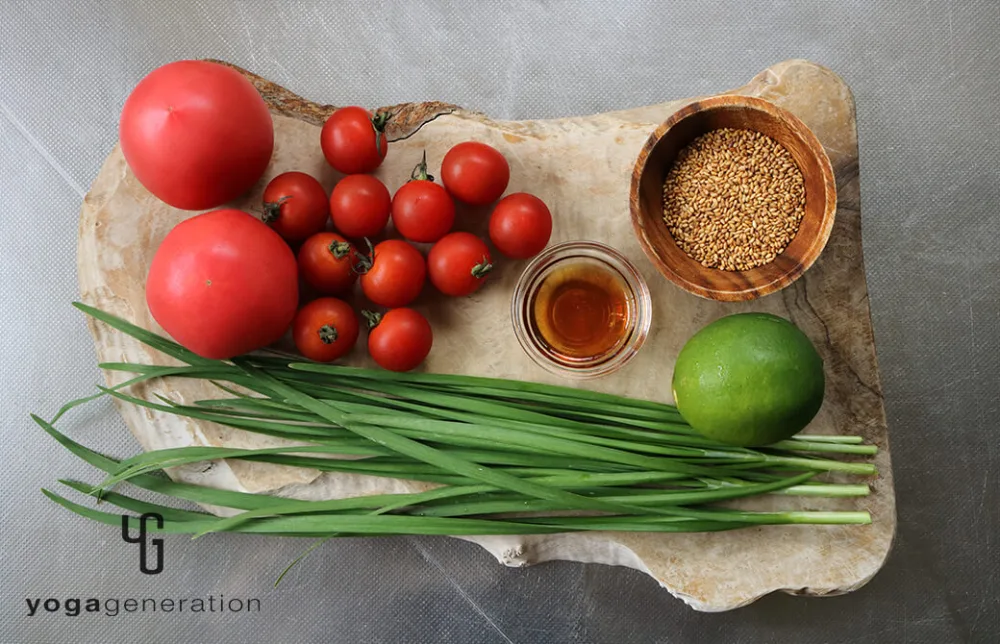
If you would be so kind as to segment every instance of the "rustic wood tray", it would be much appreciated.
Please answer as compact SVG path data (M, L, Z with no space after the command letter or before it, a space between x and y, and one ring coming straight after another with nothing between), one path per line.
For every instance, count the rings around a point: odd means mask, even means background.
M399 105L389 138L408 137L393 144L378 174L394 192L426 149L434 175L447 148L462 140L481 140L501 149L512 165L510 191L529 191L543 198L555 214L553 242L586 238L611 244L633 260L649 283L654 305L653 331L639 355L619 373L578 386L669 402L672 364L686 338L715 318L741 311L767 311L790 318L812 338L825 360L828 380L825 404L808 432L860 434L880 448L872 495L863 499L813 500L784 496L780 506L815 509L867 509L874 519L870 526L773 526L710 534L591 533L542 536L472 538L508 566L521 566L557 559L630 566L651 575L666 589L698 610L717 611L739 607L775 590L808 595L838 594L861 587L880 569L891 547L896 523L890 456L862 257L855 108L849 87L830 70L798 59L774 65L731 93L759 96L792 111L812 129L824 145L835 170L839 200L836 224L825 252L807 275L785 290L750 303L715 303L685 293L660 276L641 252L629 222L628 187L635 157L653 128L690 99L590 116L540 121L504 122L440 102ZM159 332L145 305L144 279L156 246L175 224L192 215L160 203L137 182L116 146L107 159L83 203L79 231L78 275L84 301ZM425 366L430 371L487 375L558 383L558 379L534 365L516 343L509 319L509 300L522 262L504 261L485 288L469 299L445 300L428 290L418 304L435 326L435 347ZM170 473L178 480L248 491L311 499L426 489L426 484L227 460L208 468L180 468ZM313 103L244 70L273 110L276 144L271 166L254 190L232 206L254 208L268 179L286 170L301 170L319 177L329 190L339 176L325 164L319 146L319 127L334 107ZM121 415L144 449L197 445L266 446L278 440L121 404ZM165 358L106 326L90 322L100 361L162 362ZM165 380L135 388L138 396L164 395L186 402L218 395L210 386L193 381ZM483 233L487 211L460 210L458 227ZM351 362L368 364L363 350L355 350ZM117 383L123 374L106 373L109 383Z

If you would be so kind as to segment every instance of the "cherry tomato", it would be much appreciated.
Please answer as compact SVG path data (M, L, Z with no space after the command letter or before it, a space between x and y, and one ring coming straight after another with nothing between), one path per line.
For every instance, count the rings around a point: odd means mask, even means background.
M431 282L440 292L454 296L463 296L471 294L480 287L493 267L487 245L481 239L467 232L454 232L445 236L432 247L428 255L428 274Z
M370 175L356 174L345 177L336 184L331 195L329 204L332 220L336 229L344 235L351 238L375 237L381 233L389 219L391 202L389 191L380 180Z
M494 245L506 256L516 259L526 259L539 253L547 244L550 238L552 229L552 218L549 210L541 199L526 193L515 193L502 198L495 207L489 221L489 236Z
M486 144L472 141L457 144L448 151L443 160L441 171L442 180L449 193L460 201L473 205L486 205L499 199L508 185L510 174L509 166L503 155L496 149Z
M410 371L422 363L429 353L433 342L433 336L431 326L424 316L410 308L396 308L382 315L366 311L362 311L369 323L368 347L370 355L378 365L387 370L398 372Z
M424 284L426 273L426 265L423 257L418 250L403 240L387 240L376 245L367 261L367 271L362 268L360 282L362 290L367 298L376 304L389 308L395 308L405 306L417 298ZM364 257L361 261L363 267L366 263Z
M416 242L435 242L449 232L455 220L455 206L451 197L443 187L433 182L433 177L427 174L426 153L422 160L411 173L411 180L399 188L393 198L391 206L392 217L395 228L403 237Z
M359 321L353 309L345 301L332 297L325 297L311 301L299 310L294 319L292 335L297 349L304 357L321 362L330 362L343 356L351 350L356 342L359 334Z
M190 210L200 210L216 207L245 193L259 180L269 163L273 148L273 123L266 104L252 84L237 71L215 63L186 60L167 64L154 70L139 82L124 104L119 125L122 152L136 178L155 196L173 207Z
M380 166L386 155L388 145L384 130L391 115L385 111L374 115L360 107L352 106L338 109L327 120L322 128L320 141L323 153L329 164L337 170L345 174L370 173Z
M344 237L332 232L320 232L308 238L301 247L298 254L299 273L303 280L322 294L341 294L349 290L357 278L355 267L359 259L354 248Z
M214 359L225 359L261 348L280 339L293 319L298 301L298 283L294 254L278 234L252 216L239 210L227 209L197 215L178 224L168 233L154 255L146 282L147 305L154 318L178 343L201 356Z
M263 213L262 220L269 225L287 241L295 243L323 230L329 213L329 206L326 193L319 181L307 174L300 172L287 172L277 176L269 182L263 193Z

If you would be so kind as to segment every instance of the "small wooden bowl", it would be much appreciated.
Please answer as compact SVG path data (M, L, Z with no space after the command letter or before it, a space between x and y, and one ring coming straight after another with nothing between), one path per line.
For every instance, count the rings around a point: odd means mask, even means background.
M821 253L831 233L836 211L836 187L831 163L820 142L804 123L791 113L764 100L747 96L726 95L708 98L689 104L672 115L652 133L640 152L634 167L630 191L630 206L633 228L645 253L663 275L686 291L708 299L727 301L746 301L777 291L792 283L808 269ZM804 176L806 201L804 216L797 234L782 253L769 263L747 271L727 271L705 267L682 251L671 236L663 219L663 182L678 153L697 136L719 128L749 129L762 133L778 141L789 151Z

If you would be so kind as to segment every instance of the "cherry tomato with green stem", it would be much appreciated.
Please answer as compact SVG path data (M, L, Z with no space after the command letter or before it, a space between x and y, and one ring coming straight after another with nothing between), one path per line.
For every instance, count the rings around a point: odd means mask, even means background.
M374 246L370 251L369 256L361 256L358 270L361 274L360 283L363 292L368 299L378 305L388 308L396 308L408 305L421 293L426 277L426 264L424 258L417 249L405 241L392 239L384 241Z
M347 175L337 183L332 192L329 203L329 209L334 226L339 232L347 237L356 239L378 236L384 229L390 216L391 198L388 190L380 180L368 174Z
M354 106L337 109L325 122L320 135L321 148L326 159L331 166L344 174L357 174L370 173L380 166L387 153L388 145L385 128L392 115L387 112L380 112L374 115L363 108Z
M320 232L308 238L300 248L297 259L300 277L308 284L321 293L327 295L335 295L347 292L357 279L357 265L359 261L358 255L351 243L339 234L328 232Z
M552 217L550 211L542 200L530 194L524 193L515 193L505 197L498 202L491 215L489 223L489 235L492 242L505 256L515 259L527 259L539 253L547 244L550 238L552 229Z
M431 327L425 317L415 310L407 308L396 308L384 314L362 311L363 316L367 319L369 328L368 343L369 352L375 362L384 369L396 372L405 372L414 369L425 360L431 349L433 342L433 335Z
M296 315L292 328L293 341L300 354L309 359L320 362L330 362L346 355L354 347L359 335L359 320L351 306L342 300L330 296L311 301L300 309Z
M432 247L428 255L428 275L432 284L443 293L454 296L463 296L471 294L480 288L493 268L489 250L485 243L473 234L465 232L454 232L445 236Z
M473 141L456 144L447 152L442 162L441 173L443 183L448 192L458 200L471 205L486 205L499 199L507 187L510 176L509 164L500 152L487 144Z
M263 209L262 220L286 240L292 243L297 243L318 232L322 231L329 215L329 204L325 190L316 178L305 173L292 171L278 175L269 182L263 193Z
M455 217L455 203L444 187L433 182L434 177L427 173L426 152L422 160L413 170L410 180L398 189L392 200L391 213L394 226L403 237L412 241L426 243L437 241L451 230Z

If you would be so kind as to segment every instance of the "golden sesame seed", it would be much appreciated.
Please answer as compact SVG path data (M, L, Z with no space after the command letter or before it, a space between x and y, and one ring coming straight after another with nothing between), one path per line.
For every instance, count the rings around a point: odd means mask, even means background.
M669 231L680 249L704 266L726 270L747 270L774 260L795 236L805 211L805 189L803 176L791 155L780 143L758 132L724 127L699 136L680 151L663 184L663 215Z

